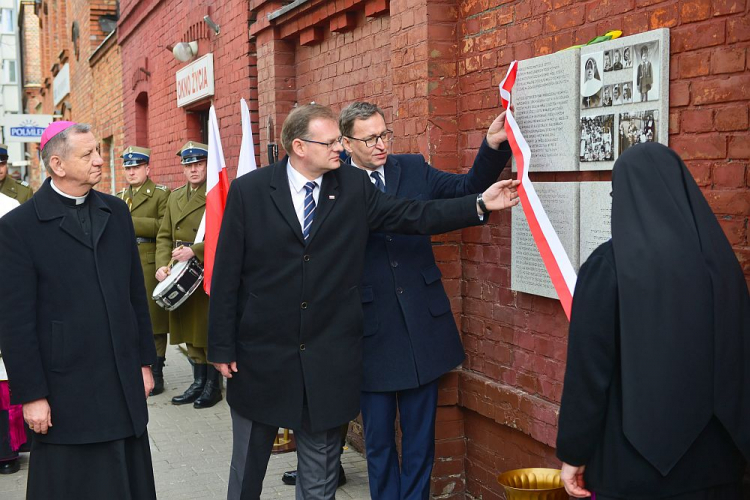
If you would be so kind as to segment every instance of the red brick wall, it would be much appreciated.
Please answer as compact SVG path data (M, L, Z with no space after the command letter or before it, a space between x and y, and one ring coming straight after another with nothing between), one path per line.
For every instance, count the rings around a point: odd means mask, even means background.
M750 248L748 240L750 138L748 132L750 26L747 0L582 0L459 0L391 0L387 17L372 17L366 13L378 3L372 0L332 2L314 0L270 20L266 16L281 7L280 2L251 1L256 20L250 34L257 35L261 124L271 116L278 130L292 103L314 101L339 109L355 99L371 99L387 109L387 121L396 132L393 152L422 152L433 165L452 172L469 169L487 128L499 109L497 87L511 61L543 55L586 41L611 29L621 29L626 36L664 27L671 27L670 145L686 160L728 235L749 279L750 275ZM502 494L494 479L499 472L515 467L557 465L553 450L566 353L567 322L558 301L510 291L510 213L493 214L490 225L436 238L435 250L462 333L468 357L462 368L442 380L437 432L438 453L433 481L433 494L442 498L497 498ZM584 172L570 174L539 174L538 180L607 180L610 173Z
M625 36L663 27L671 27L670 145L685 159L725 230L749 279L750 275L750 250L747 232L750 211L748 107L750 100L747 53L750 40L746 1L608 0L604 1L539 0L499 2L464 0L459 5L459 145L463 152L462 165L465 169L473 158L482 135L498 108L498 86L510 61L547 54L590 39L611 29L621 29ZM508 214L494 214L491 226L463 231L462 250L463 337L468 357L459 375L459 401L464 410L467 443L466 490L472 497L499 498L495 475L511 467L555 465L553 452L566 349L567 322L557 301L510 291L510 234Z
M221 1L134 0L121 3L121 16L119 24L119 43L122 47L125 139L126 144L135 144L138 132L136 98L145 91L148 97L147 115L149 132L148 145L152 149L151 164L152 178L172 188L185 184L183 169L175 153L189 140L201 140L195 124L195 116L185 109L177 107L175 75L178 70L190 63L178 62L167 47L181 41L191 41L199 37L199 56L210 52L214 55L215 93L213 100L221 130L221 137L230 178L235 176L241 140L240 98L246 98L250 107L257 153L258 130L257 119L257 91L258 85L254 44L248 38L249 11L247 2L239 0ZM208 14L222 29L217 37L203 21L203 15ZM208 109L209 99L198 106Z

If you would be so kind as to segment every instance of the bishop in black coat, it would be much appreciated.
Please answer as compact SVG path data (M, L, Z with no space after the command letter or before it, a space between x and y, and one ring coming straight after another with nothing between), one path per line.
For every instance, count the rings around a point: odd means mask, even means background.
M148 418L146 395L152 384L149 365L157 361L141 266L131 218L126 204L115 197L92 190L82 196L68 195L54 185L54 176L47 179L32 200L0 219L0 297L0 345L8 372L13 404L24 404L24 416L35 431L31 451L27 499L78 498L154 499L153 476L146 432ZM75 131L67 140L84 141L90 160L82 159L84 174L98 180L101 165L92 133ZM51 425L40 425L27 411L32 404L47 400ZM71 157L79 155L78 141L67 148Z

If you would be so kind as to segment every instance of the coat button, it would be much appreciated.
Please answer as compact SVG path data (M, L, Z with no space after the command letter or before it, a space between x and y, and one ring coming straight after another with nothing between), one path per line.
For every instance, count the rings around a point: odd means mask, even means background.
M305 344L301 344L300 346L300 350L303 351L307 348L306 347Z
M303 309L307 309L308 307L308 303L306 302L302 302L301 304L301 308Z
M391 264L392 267L394 268L398 267L398 262L396 261L392 261Z
M304 262L309 262L310 260L310 255L304 255L303 258Z
M396 290L396 292L399 294L403 294L404 291L403 288L399 287Z
M180 230L180 226L176 226L176 230Z
M392 236L388 235L386 235L386 238L385 238L387 242L391 242L393 240Z

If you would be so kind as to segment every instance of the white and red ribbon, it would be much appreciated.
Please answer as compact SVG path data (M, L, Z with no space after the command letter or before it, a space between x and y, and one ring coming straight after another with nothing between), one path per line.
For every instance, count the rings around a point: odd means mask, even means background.
M569 258L556 232L549 219L529 177L528 173L531 157L531 151L521 132L510 108L511 91L516 81L517 69L517 61L513 61L510 66L506 75L500 85L500 96L501 102L506 111L505 128L517 167L518 177L521 181L518 191L522 207L535 243L538 249L566 315L570 319L573 293L577 277Z

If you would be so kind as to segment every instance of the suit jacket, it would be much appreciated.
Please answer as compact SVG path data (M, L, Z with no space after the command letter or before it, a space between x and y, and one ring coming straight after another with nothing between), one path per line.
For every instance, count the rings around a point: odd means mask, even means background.
M91 190L86 201L90 205L91 233L88 237L47 181L30 201L0 219L0 296L7 298L0 302L0 345L9 375L13 405L44 398L49 401L53 426L47 435L36 435L35 439L54 444L76 444L108 441L141 434L145 431L148 418L141 366L155 363L156 357L143 278L132 222L126 205L115 197Z
M169 197L166 211L157 236L156 269L169 264L175 241L194 242L205 210L206 202L206 188L205 183L188 197L188 185L181 186L173 191ZM208 316L208 297L201 285L179 308L169 312L170 344L188 343L197 347L206 347ZM200 242L190 247L199 261L203 262L204 243Z
M352 419L358 414L362 375L362 314L360 286L369 231L397 231L422 234L444 232L479 223L474 196L448 200L423 202L398 199L383 194L372 185L365 173L347 164L324 175L315 217L306 244L293 206L284 159L272 166L254 171L234 181L229 192L218 245L211 292L208 359L213 362L237 362L238 371L227 383L227 400L234 410L250 420L299 430L306 402L313 432L333 428ZM408 288L395 293L409 293Z
M26 181L17 181L9 176L8 175L0 188L0 193L15 199L20 203L27 201L33 196L33 191Z
M155 276L156 269L155 262L156 245L155 240L166 210L167 202L170 192L166 186L155 184L151 179L147 179L133 197L130 186L116 195L125 201L132 200L130 209L136 237L151 239L155 242L144 242L138 243L138 249L143 270L153 330L155 334L164 334L169 331L168 314L166 310L158 306L151 296L158 282Z
M660 498L741 481L745 465L745 460L729 434L716 417L712 418L702 432L666 476L644 458L628 440L623 429L623 395L617 282L612 244L610 240L597 248L581 268L576 286L572 309L567 362L559 420L556 455L563 461L573 465L586 465L584 478L587 489L600 495L637 500Z
M363 391L395 391L414 388L430 382L459 365L464 360L464 352L448 299L441 280L441 272L435 263L430 236L372 233L368 240L361 289L362 304L364 314ZM389 155L384 167L386 193L399 198L418 200L453 198L482 192L497 179L512 154L507 142L496 152L483 141L471 170L465 175L450 174L431 167L421 155ZM401 294L397 293L399 286L407 291Z

